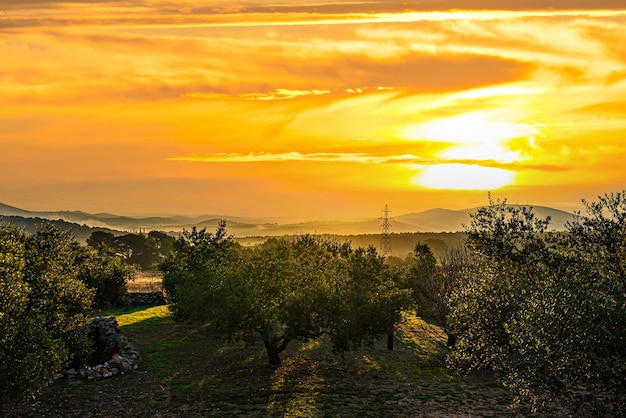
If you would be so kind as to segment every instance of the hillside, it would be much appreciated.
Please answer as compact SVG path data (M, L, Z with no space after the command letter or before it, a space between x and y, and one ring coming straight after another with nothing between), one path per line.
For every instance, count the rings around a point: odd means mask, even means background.
M4 216L0 215L0 223L4 223L16 226L20 228L24 228L28 234L32 234L35 230L36 226L44 221L48 221L57 227L62 230L71 230L78 241L86 241L94 231L104 231L119 234L119 231L112 230L108 228L101 228L91 227L73 222L69 222L61 219L52 219L37 217L9 216Z
M469 225L470 221L470 214L475 212L480 208L475 208L459 210L450 210L438 208L422 212L406 214L396 217L395 221L400 223L405 228L423 232L453 232L463 230L463 225ZM549 217L551 218L551 228L559 231L565 229L565 224L573 219L573 214L571 213L547 207L539 206L533 206L533 210L536 216L543 219Z
M345 235L379 234L381 230L380 225L380 218L356 219L330 219L295 222L291 219L248 218L211 215L194 217L178 216L133 217L102 213L94 214L76 211L36 212L0 204L0 216L5 216L5 222L12 217L35 218L55 220L79 225L81 229L88 228L104 229L122 232L131 232L156 230L175 233L194 226L205 227L209 230L215 229L222 218L227 221L229 232L237 237L274 236L302 233ZM463 231L463 226L470 223L469 215L478 209L451 210L438 208L422 212L405 214L394 217L391 223L391 230L395 233L434 233ZM551 217L553 230L563 230L566 222L572 219L573 214L551 208L538 206L533 209L540 218Z

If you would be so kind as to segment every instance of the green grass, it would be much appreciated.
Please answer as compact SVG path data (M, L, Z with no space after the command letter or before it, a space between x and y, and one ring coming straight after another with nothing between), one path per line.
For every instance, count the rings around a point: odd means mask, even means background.
M331 353L329 341L323 339L306 343L292 343L283 355L283 366L276 368L269 365L262 345L228 344L219 339L209 337L201 327L173 321L166 306L108 312L116 315L123 333L132 341L142 354L141 369L132 374L94 381L58 381L48 386L35 400L24 405L16 416L48 416L81 417L87 416L184 417L222 416L227 417L296 417L461 416L494 416L515 415L506 407L512 399L507 391L488 376L461 378L454 376L444 367L445 337L439 328L414 317L408 317L397 333L396 349L392 352L386 351L386 338L371 346L338 357Z

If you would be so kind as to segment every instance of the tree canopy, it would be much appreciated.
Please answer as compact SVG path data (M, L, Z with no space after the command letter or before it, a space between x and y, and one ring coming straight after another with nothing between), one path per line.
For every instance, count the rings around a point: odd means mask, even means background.
M94 307L101 308L113 307L114 306L121 307L130 305L130 298L128 294L127 284L134 277L135 271L134 267L127 264L119 257L115 255L111 249L105 246L100 247L96 250L86 246L77 247L74 257L77 268L77 278L81 281L88 287L94 290Z
M614 416L626 414L626 272L624 258L626 247L626 195L622 193L601 196L597 202L586 203L586 214L580 214L568 225L566 233L546 233L550 219L537 219L530 208L511 206L504 201L493 202L473 214L471 223L467 230L467 244L472 258L451 297L452 307L450 322L459 340L449 358L451 366L465 372L487 368L501 373L507 385L521 397L531 399L537 407L547 400L558 400L567 405Z
M73 261L77 244L70 232L60 230L50 224L45 223L38 226L34 234L27 236L23 230L0 224L0 336L0 404L7 409L26 395L37 391L47 383L82 345L72 331L84 323L86 310L90 309L94 292L77 278L77 267Z
M128 304L126 284L134 270L104 246L96 250L79 244L70 230L61 230L49 222L38 224L33 234L27 235L24 230L0 223L0 359L0 409L9 408L25 396L41 389L69 362L84 363L93 349L92 343L76 330L84 324L92 307L122 306Z
M457 285L463 273L463 268L468 264L468 256L466 248L462 245L458 245L452 248L440 259L436 260L430 248L430 243L417 243L413 252L408 259L408 263L405 267L405 272L402 282L412 292L416 311L419 316L433 318L448 336L448 345L452 347L455 343L455 337L448 320L450 309L450 297Z
M120 256L128 264L140 267L142 269L150 269L157 268L160 263L163 262L172 249L174 238L163 232L157 231L152 231L147 234L138 234L132 233L116 236L112 233L103 231L94 231L87 240L87 245L95 249L99 250L103 247L109 248L116 254Z
M399 318L402 307L408 303L408 292L397 288L384 274L384 258L376 254L375 248L353 250L349 244L341 244L312 235L301 235L271 239L253 248L243 248L234 244L226 232L226 224L221 222L215 234L193 229L175 242L173 255L162 265L164 273L164 287L172 299L174 316L183 319L197 319L205 321L213 331L230 339L241 339L251 344L258 338L263 341L271 364L280 364L280 354L291 340L305 340L328 334L336 351L343 351L360 345L388 331Z

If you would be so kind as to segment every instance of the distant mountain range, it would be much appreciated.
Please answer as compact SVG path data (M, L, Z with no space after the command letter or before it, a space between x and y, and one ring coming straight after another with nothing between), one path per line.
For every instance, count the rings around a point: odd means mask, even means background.
M178 232L195 226L209 230L215 229L221 219L226 220L228 232L238 237L275 236L298 233L309 233L343 235L380 234L380 218L353 220L321 220L302 222L295 222L291 220L233 217L222 217L215 215L192 217L183 216L161 217L136 217L122 216L104 213L93 214L77 211L36 212L17 208L0 203L0 216L4 216L4 222L30 227L39 220L45 219L70 224L75 224L80 234L75 230L78 239L86 239L93 230L107 230L120 233L157 230L167 232ZM478 209L450 210L438 208L416 213L410 213L394 217L391 221L391 231L395 233L420 232L424 233L453 232L461 231L470 221L470 214ZM534 206L534 211L539 218L551 217L551 229L563 230L566 222L572 220L573 214L547 207Z
M438 208L422 212L406 214L395 218L394 227L394 231L404 232L412 227L412 231L429 232L454 232L464 230L463 225L469 225L471 219L470 214L476 212L478 208L465 209L461 210L451 210ZM538 218L543 219L550 217L551 221L549 230L555 230L560 231L565 229L565 224L573 219L573 214L568 212L547 207L541 206L532 206L533 211ZM524 206L522 205L512 205L515 206Z

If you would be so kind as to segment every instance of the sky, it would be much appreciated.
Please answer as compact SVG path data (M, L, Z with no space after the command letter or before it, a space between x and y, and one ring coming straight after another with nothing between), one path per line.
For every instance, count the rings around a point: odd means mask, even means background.
M599 195L626 189L626 6L623 0L572 1L546 0L303 1L81 0L3 0L0 4L0 202L30 210L78 210L133 215L164 214L312 218L379 217L385 205L396 215L435 208L462 209L487 204L489 195L516 203L542 205L569 210L581 208L581 199L593 200Z

